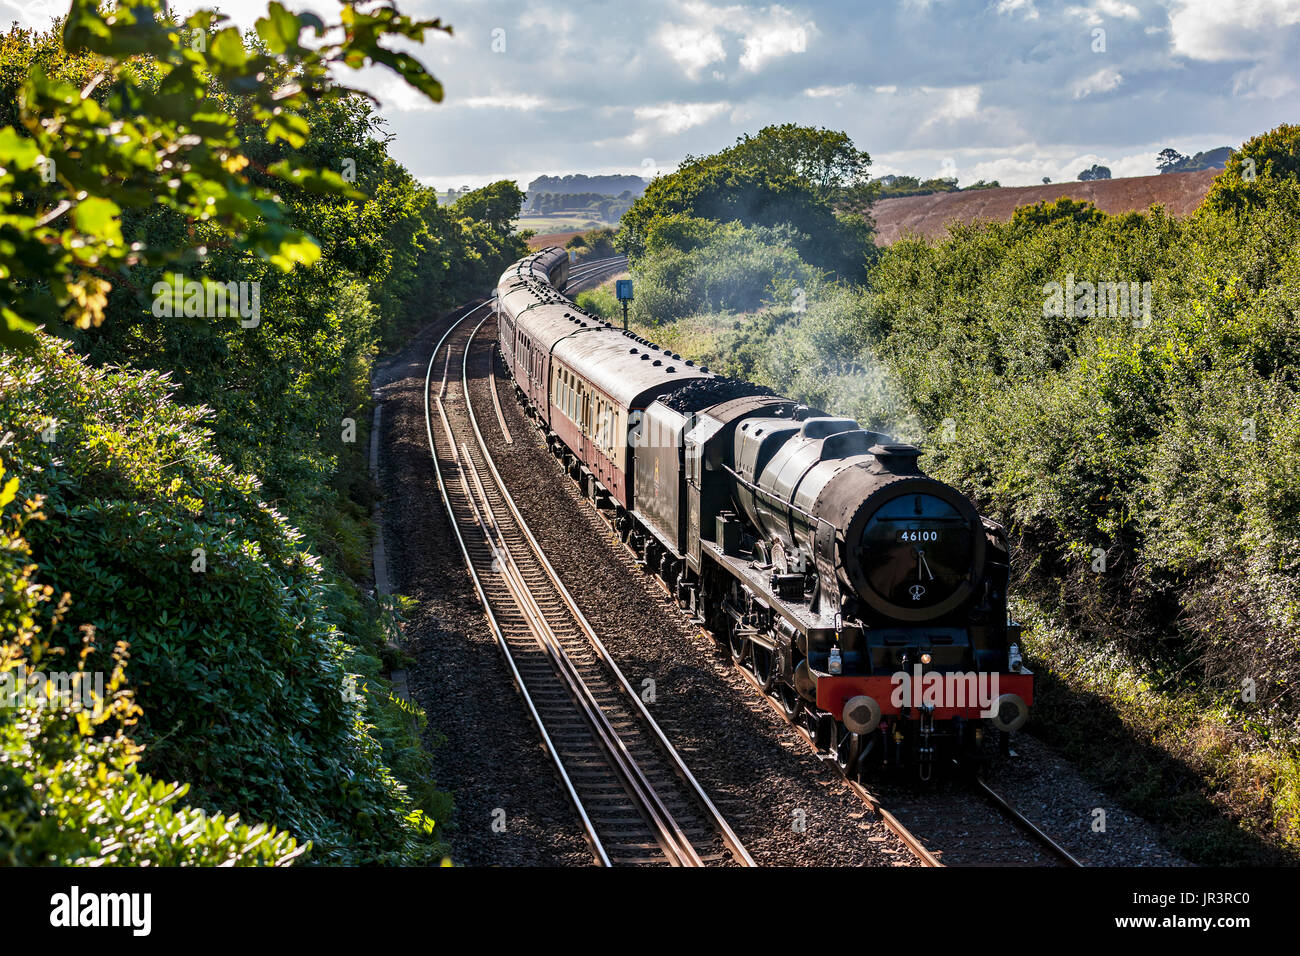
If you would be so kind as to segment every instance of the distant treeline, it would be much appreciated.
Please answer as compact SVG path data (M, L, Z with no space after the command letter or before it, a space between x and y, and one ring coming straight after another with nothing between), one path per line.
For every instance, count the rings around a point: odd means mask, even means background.
M540 176L528 184L527 192L530 196L539 193L566 194L581 194L594 193L603 196L618 196L629 192L634 198L644 192L648 183L643 178L633 175L600 175L570 174L563 176Z
M897 198L907 196L926 195L935 193L963 191L1000 187L1000 183L996 181L988 182L981 180L967 187L959 187L956 177L938 177L922 181L917 177L898 175L886 175L873 182L877 198Z
M616 222L630 208L636 197L628 190L617 196L608 196L594 192L570 194L556 193L529 193L524 212L541 215L571 213L588 217L603 222Z

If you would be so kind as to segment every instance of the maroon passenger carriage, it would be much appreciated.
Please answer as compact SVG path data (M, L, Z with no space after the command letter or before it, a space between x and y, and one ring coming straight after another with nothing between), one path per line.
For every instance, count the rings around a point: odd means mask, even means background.
M978 766L988 727L1003 741L1024 723L1033 700L1033 678L1019 658L1019 627L1007 620L1008 546L1001 527L979 516L967 498L919 470L917 448L705 369L581 310L560 292L568 278L565 250L552 248L527 257L502 274L497 290L500 351L528 412L544 431L551 449L651 571L747 666L792 719L802 722L850 775L861 776L878 767L911 767L927 778L939 762Z

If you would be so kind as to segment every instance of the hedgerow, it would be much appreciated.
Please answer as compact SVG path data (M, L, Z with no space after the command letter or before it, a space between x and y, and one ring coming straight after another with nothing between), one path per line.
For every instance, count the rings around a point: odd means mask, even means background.
M1112 216L1073 199L1021 208L1010 222L957 225L939 242L906 237L878 254L864 287L823 286L801 314L776 305L750 316L694 315L648 333L690 355L835 412L849 413L925 446L929 471L963 489L1014 534L1018 595L1043 632L1027 632L1044 680L1040 732L1071 750L1091 772L1172 830L1177 844L1199 859L1260 860L1277 851L1300 852L1300 393L1300 127L1284 126L1243 144L1190 219L1176 220L1159 209ZM1059 308L1064 289L1121 282L1137 294L1126 315L1108 298L1100 308ZM1113 668L1080 667L1082 660L1108 660Z
M0 228L0 247L0 345L33 350L4 356L0 422L12 434L4 451L33 493L46 494L45 519L31 537L38 577L62 595L64 625L50 636L50 653L88 651L90 666L107 668L107 646L131 647L132 749L144 773L183 782L194 805L268 821L311 843L314 862L418 864L442 858L434 826L451 808L432 780L419 709L394 698L382 674L401 657L389 648L396 607L371 592L370 512L377 493L366 467L370 371L379 349L397 347L433 314L476 292L525 249L511 230L523 196L512 183L495 183L445 207L388 154L389 137L371 101L343 84L348 70L373 63L435 101L443 89L415 60L384 45L450 31L439 20L412 20L393 7L343 4L346 31L273 2L247 35L212 10L179 18L155 0L114 8L73 0L68 14L43 33L14 26L0 38ZM258 316L160 314L158 287L177 276L198 283L237 283L260 291Z
M442 849L431 837L433 822L388 768L373 728L375 709L352 668L357 649L339 627L321 565L281 514L263 499L258 481L227 466L213 451L204 409L172 402L173 384L161 373L91 367L58 341L42 337L35 353L0 356L0 419L14 436L7 450L11 469L29 494L43 496L44 520L28 528L32 559L44 584L71 597L61 621L62 646L100 670L112 669L104 648L122 643L131 653L130 678L139 712L133 735L144 746L141 767L155 777L189 781L194 804L270 821L311 843L317 861L356 863L421 863L441 858Z
M10 476L0 495L0 658L0 798L0 865L285 865L305 850L291 835L264 824L245 825L236 816L212 815L184 804L189 785L159 782L139 772L139 748L126 733L140 712L125 684L126 646L119 645L109 654L96 654L93 631L84 631L77 654L49 642L50 635L64 625L65 602L54 602L55 589L40 581L24 533L43 519L40 498L28 498L18 477ZM41 679L51 680L57 670L63 693L48 693ZM97 656L109 672L95 674L87 664Z

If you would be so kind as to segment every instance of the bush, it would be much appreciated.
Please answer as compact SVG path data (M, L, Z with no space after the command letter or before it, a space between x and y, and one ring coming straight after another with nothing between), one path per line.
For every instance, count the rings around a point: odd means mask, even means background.
M156 782L138 771L139 749L125 732L139 713L125 684L126 646L118 645L110 659L108 680L87 670L86 661L95 656L93 640L87 634L77 656L49 645L47 634L63 625L61 608L49 608L54 589L39 582L24 532L28 524L42 519L39 500L15 499L20 481L11 477L0 494L0 579L5 591L0 606L0 732L0 792L6 796L0 811L0 865L285 865L304 851L291 835L264 824L245 826L236 817L212 816L182 804L189 786ZM63 694L47 698L35 675L52 678L58 670Z
M0 356L0 417L17 437L10 449L13 470L31 491L45 496L45 520L30 533L32 556L52 589L73 595L61 634L69 653L82 654L85 634L131 647L135 700L141 710L136 737L145 747L142 767L154 776L190 781L196 803L271 821L314 843L316 860L346 863L425 863L442 856L430 822L389 768L372 727L387 692L373 680L368 694L353 670L359 638L341 630L330 578L284 518L263 500L256 479L236 472L215 455L202 424L207 412L170 401L174 387L166 375L90 367L55 340L41 339L38 352L21 359ZM91 665L106 669L105 652L95 647L86 654Z
M565 245L566 249L574 250L579 261L590 259L594 260L613 257L616 253L614 246L615 231L607 227L593 230L573 236Z
M821 272L805 263L793 247L798 235L788 228L745 227L738 223L721 224L687 217L676 217L657 223L650 231L646 254L636 265L636 297L632 309L640 323L666 323L703 311L743 312L757 310L765 301L780 300L790 305L797 295L806 300L823 283Z

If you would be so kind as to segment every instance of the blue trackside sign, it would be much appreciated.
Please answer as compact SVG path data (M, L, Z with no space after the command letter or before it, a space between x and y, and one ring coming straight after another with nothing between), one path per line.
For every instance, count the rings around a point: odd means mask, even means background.
M628 301L633 299L633 283L631 279L621 279L616 281L616 295L618 300L623 301Z

